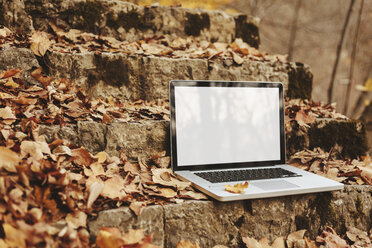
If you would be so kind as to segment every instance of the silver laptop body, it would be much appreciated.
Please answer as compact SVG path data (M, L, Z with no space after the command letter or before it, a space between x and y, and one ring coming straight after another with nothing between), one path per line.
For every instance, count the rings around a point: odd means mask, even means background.
M285 141L284 118L283 87L281 83L265 82L202 81L175 80L170 82L171 131L170 130L172 167L175 174L182 179L190 182L199 190L220 201L227 201L288 195L337 190L343 189L343 184L285 164ZM272 168L282 169L291 174L276 178L249 180L249 185L244 193L231 193L225 190L224 185L230 184L243 183L248 180L242 177L249 170L256 169L263 170ZM232 170L237 173L238 181L224 177L216 182L208 177L213 173L225 174Z

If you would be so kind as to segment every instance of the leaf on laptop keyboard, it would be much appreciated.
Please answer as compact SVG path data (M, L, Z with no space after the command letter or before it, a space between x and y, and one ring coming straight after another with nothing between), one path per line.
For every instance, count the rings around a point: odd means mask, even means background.
M232 193L244 193L246 188L248 188L248 182L243 183L245 184L239 183L238 183L232 186L230 185L223 185L225 186L225 190Z

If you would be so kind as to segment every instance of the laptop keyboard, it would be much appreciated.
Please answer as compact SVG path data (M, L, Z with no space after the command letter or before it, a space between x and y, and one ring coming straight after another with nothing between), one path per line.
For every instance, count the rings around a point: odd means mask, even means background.
M195 173L195 175L199 176L208 181L212 183L228 182L239 181L258 180L265 179L282 178L295 177L302 176L287 170L280 168L265 168L263 169L258 169L236 170L225 170L221 171L203 172Z

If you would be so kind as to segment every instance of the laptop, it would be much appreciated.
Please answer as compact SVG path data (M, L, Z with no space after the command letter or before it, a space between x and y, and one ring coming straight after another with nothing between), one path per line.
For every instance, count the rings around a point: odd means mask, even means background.
M170 98L171 126L170 130L171 148L171 164L173 172L183 180L191 182L193 186L210 196L220 201L228 201L289 195L338 190L343 189L343 184L326 178L285 164L285 141L284 118L283 87L281 83L273 82L200 81L175 80L170 82ZM225 190L225 185L231 185L248 182L248 186L243 193L232 193Z

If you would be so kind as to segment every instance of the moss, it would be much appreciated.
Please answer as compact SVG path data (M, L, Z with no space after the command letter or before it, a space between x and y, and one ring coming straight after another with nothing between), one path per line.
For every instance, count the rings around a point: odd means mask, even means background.
M77 16L81 17L81 23L80 21L76 28L86 30L90 32L97 33L98 31L98 25L100 22L102 18L102 16L106 9L100 1L90 0L88 0L84 2L78 2L75 6L73 10L71 11L73 16Z
M196 14L186 13L184 29L186 34L189 35L195 36L199 36L202 30L206 28L207 29L211 28L210 27L210 19L207 13L200 14Z
M236 38L240 38L251 46L257 48L259 48L260 43L260 39L258 26L252 23L247 21L247 16L245 15L239 15L235 17L235 32Z
M312 149L316 147L320 147L326 150L330 150L335 144L337 144L342 147L342 154L344 157L355 158L366 153L368 149L366 137L364 127L360 121L354 120L349 120L341 121L337 120L333 120L326 123L323 127L319 127L319 123L312 124L311 128L309 130L309 148Z
M292 63L288 65L288 79L289 83L288 87L287 96L290 98L294 98L311 99L311 98L313 75L310 70L301 63L296 63L294 64Z
M147 8L145 8L144 12L146 12L142 15L134 10L132 10L128 12L121 12L116 16L114 16L111 12L107 17L107 25L116 29L120 28L118 27L122 27L127 31L128 31L132 28L143 31L149 29L156 31L156 30L155 26L151 22L154 18L154 14Z

